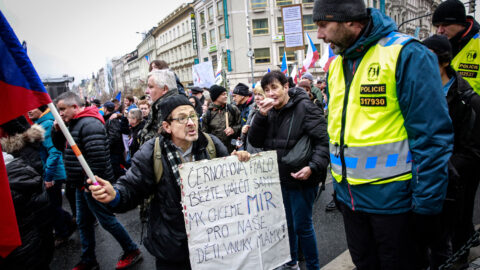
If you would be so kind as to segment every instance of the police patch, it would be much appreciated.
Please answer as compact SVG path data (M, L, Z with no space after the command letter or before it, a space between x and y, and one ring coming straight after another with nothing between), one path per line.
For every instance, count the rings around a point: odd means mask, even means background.
M458 68L460 69L469 70L478 71L479 69L479 65L475 64L460 63Z
M464 71L460 70L458 72L462 77L467 78L476 78L477 76L477 72Z
M467 61L472 62L477 58L477 52L474 50L470 50L469 52L468 50L466 57L467 55Z
M361 106L374 107L386 107L387 104L386 97L360 97L360 104Z
M374 81L378 80L379 75L381 67L380 67L379 63L373 63L368 67L368 71L367 76L368 81Z
M361 85L360 88L360 94L386 94L386 84L373 84L369 85Z

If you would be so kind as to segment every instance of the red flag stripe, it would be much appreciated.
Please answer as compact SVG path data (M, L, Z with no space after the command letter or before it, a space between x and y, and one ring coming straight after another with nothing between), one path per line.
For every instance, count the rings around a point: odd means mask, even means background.
M0 157L0 203L2 211L1 213L2 217L0 220L0 229L2 240L2 245L0 245L0 256L5 257L18 246L20 246L21 242L14 207L12 199L5 165L2 154ZM13 223L17 226L12 226Z
M2 100L5 101L0 108L0 125L18 117L28 111L34 109L51 102L49 95L45 93L38 91L34 91L21 87L8 84L0 80L0 91L2 96Z

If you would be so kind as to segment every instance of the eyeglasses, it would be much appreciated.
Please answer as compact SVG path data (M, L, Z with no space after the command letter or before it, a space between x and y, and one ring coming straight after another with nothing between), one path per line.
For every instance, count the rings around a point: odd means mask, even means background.
M185 124L189 121L187 120L190 119L194 122L196 122L198 120L198 116L194 113L193 113L188 116L186 115L179 115L179 117L177 118L172 118L169 120L174 120L179 122L181 124Z

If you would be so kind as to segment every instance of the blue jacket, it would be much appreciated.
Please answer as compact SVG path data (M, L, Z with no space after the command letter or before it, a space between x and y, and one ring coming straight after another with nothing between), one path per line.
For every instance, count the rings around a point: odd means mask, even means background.
M34 122L40 125L45 129L45 138L42 144L43 146L40 150L40 156L44 165L44 173L43 177L45 182L57 181L66 179L66 174L62 154L57 148L55 148L52 141L51 132L53 126L54 118L51 112L47 113Z
M437 59L435 55L419 42L413 41L404 46L399 57L396 69L397 96L404 119L404 125L407 131L410 149L412 156L412 179L408 181L400 181L378 185L374 184L350 185L345 181L339 183L334 180L334 188L337 194L337 199L353 210L379 214L394 214L407 212L411 210L416 213L429 215L441 212L446 192L448 178L447 171L447 164L453 148L453 129L447 105L443 91ZM393 20L375 9L368 9L371 19L369 24L359 39L345 51L343 57L350 69L354 71L371 45L375 45L378 40L397 29Z

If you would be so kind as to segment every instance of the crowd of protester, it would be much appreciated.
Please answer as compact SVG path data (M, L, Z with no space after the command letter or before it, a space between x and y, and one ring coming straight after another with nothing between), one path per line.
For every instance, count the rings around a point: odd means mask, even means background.
M142 253L113 213L129 211L140 205L148 217L144 244L156 260L156 269L191 269L180 198L178 167L181 163L236 154L240 161L247 161L251 154L269 150L276 150L292 260L278 269L299 269L298 260L305 260L306 269L320 269L318 250L312 215L315 199L330 170L334 185L333 199L327 206L326 211L340 210L343 216L348 247L356 269L437 269L473 236L473 207L480 176L480 84L462 66L464 47L476 49L480 27L474 19L466 16L463 4L457 0L446 0L435 10L432 21L439 33L421 42L399 32L391 19L375 9L366 8L362 0L333 1L315 0L313 19L318 27L318 38L330 43L338 57L331 63L327 77L316 79L306 71L296 83L280 71L267 72L254 86L239 83L229 89L216 84L208 88L184 87L165 61L155 60L150 64L145 97L126 95L123 100L93 101L89 104L75 93L67 92L54 99L57 109L96 177L97 185L87 178L76 156L76 150L69 145L47 105L28 112L29 121L23 116L2 125L2 148L23 245L0 261L0 269L48 269L55 247L60 248L77 228L80 234L82 254L76 270L99 268L95 253L94 225L98 222L124 249L115 269L126 269L141 260ZM290 161L289 156L300 144L309 148L304 160ZM468 251L459 258L456 267L461 270L468 266ZM69 202L71 213L62 208L62 188ZM472 64L478 70L476 55L465 56ZM478 237L472 244L479 245Z

